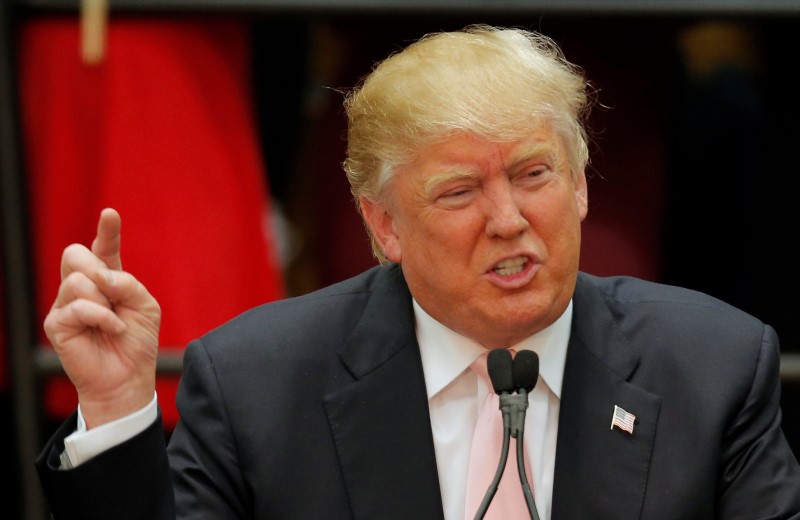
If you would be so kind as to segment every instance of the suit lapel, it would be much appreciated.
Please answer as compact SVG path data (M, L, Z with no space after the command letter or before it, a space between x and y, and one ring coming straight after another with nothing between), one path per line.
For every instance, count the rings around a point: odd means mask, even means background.
M325 406L336 445L343 475L355 519L374 519L443 518L442 507L423 371L416 339L411 298L399 269L395 267L377 277L371 296L358 325L340 353L342 361L356 381L325 398Z
M377 276L374 288L359 324L339 355L355 381L325 398L325 405L355 519L443 519L443 515L423 372L416 337L410 295L398 267ZM661 398L628 382L638 364L638 354L617 329L612 314L601 293L581 275L574 295L574 316L562 390L554 482L552 520L595 518L638 519L642 509ZM633 434L609 428L615 404L638 416Z
M573 326L568 351L562 390L554 481L553 520L594 518L637 519L641 514L660 405L660 398L628 382L639 362L639 355L617 329L611 312L603 297L591 283L580 276L574 297ZM636 415L637 420L632 434L610 427L615 404Z

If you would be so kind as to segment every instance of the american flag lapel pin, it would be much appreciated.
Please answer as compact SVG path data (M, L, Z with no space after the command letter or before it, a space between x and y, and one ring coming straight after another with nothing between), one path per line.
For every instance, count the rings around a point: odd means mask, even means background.
M616 405L615 404L610 428L612 431L615 426L622 430L632 434L636 417L635 415L627 411Z

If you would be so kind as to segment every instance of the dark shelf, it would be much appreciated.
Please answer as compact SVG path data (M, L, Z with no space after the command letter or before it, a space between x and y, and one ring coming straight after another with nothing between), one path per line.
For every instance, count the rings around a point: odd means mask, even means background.
M446 14L500 13L507 14L544 13L571 14L660 15L726 14L731 15L777 15L800 14L800 3L795 0L499 0L495 1L479 0L135 0L110 0L111 9L126 11L175 11L198 12L211 10L228 12L245 11L262 11L296 13L338 14L349 13L394 14L400 13L409 14L437 13ZM16 0L17 4L28 8L47 10L76 10L81 0Z

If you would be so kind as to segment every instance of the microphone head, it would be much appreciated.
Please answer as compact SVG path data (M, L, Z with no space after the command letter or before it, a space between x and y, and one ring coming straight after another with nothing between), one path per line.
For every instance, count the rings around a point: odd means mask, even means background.
M494 349L489 352L487 360L487 370L495 393L500 394L503 392L513 392L514 386L512 372L512 357L510 352L506 349Z
M539 369L539 360L538 356L535 352L528 350L522 350L516 354L513 360L512 375L514 389L524 389L529 393L534 387L538 379Z

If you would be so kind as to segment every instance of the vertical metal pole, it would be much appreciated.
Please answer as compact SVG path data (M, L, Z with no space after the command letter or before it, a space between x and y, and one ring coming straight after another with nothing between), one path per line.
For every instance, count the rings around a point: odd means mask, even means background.
M11 22L15 2L0 1L0 217L4 281L7 323L7 341L12 367L14 413L16 436L16 450L21 478L20 511L24 520L43 520L47 514L33 461L40 447L41 421L40 405L37 386L39 378L34 363L34 351L36 344L34 329L34 305L28 248L26 191L20 156L19 118L16 85L16 61L13 51L15 32Z

